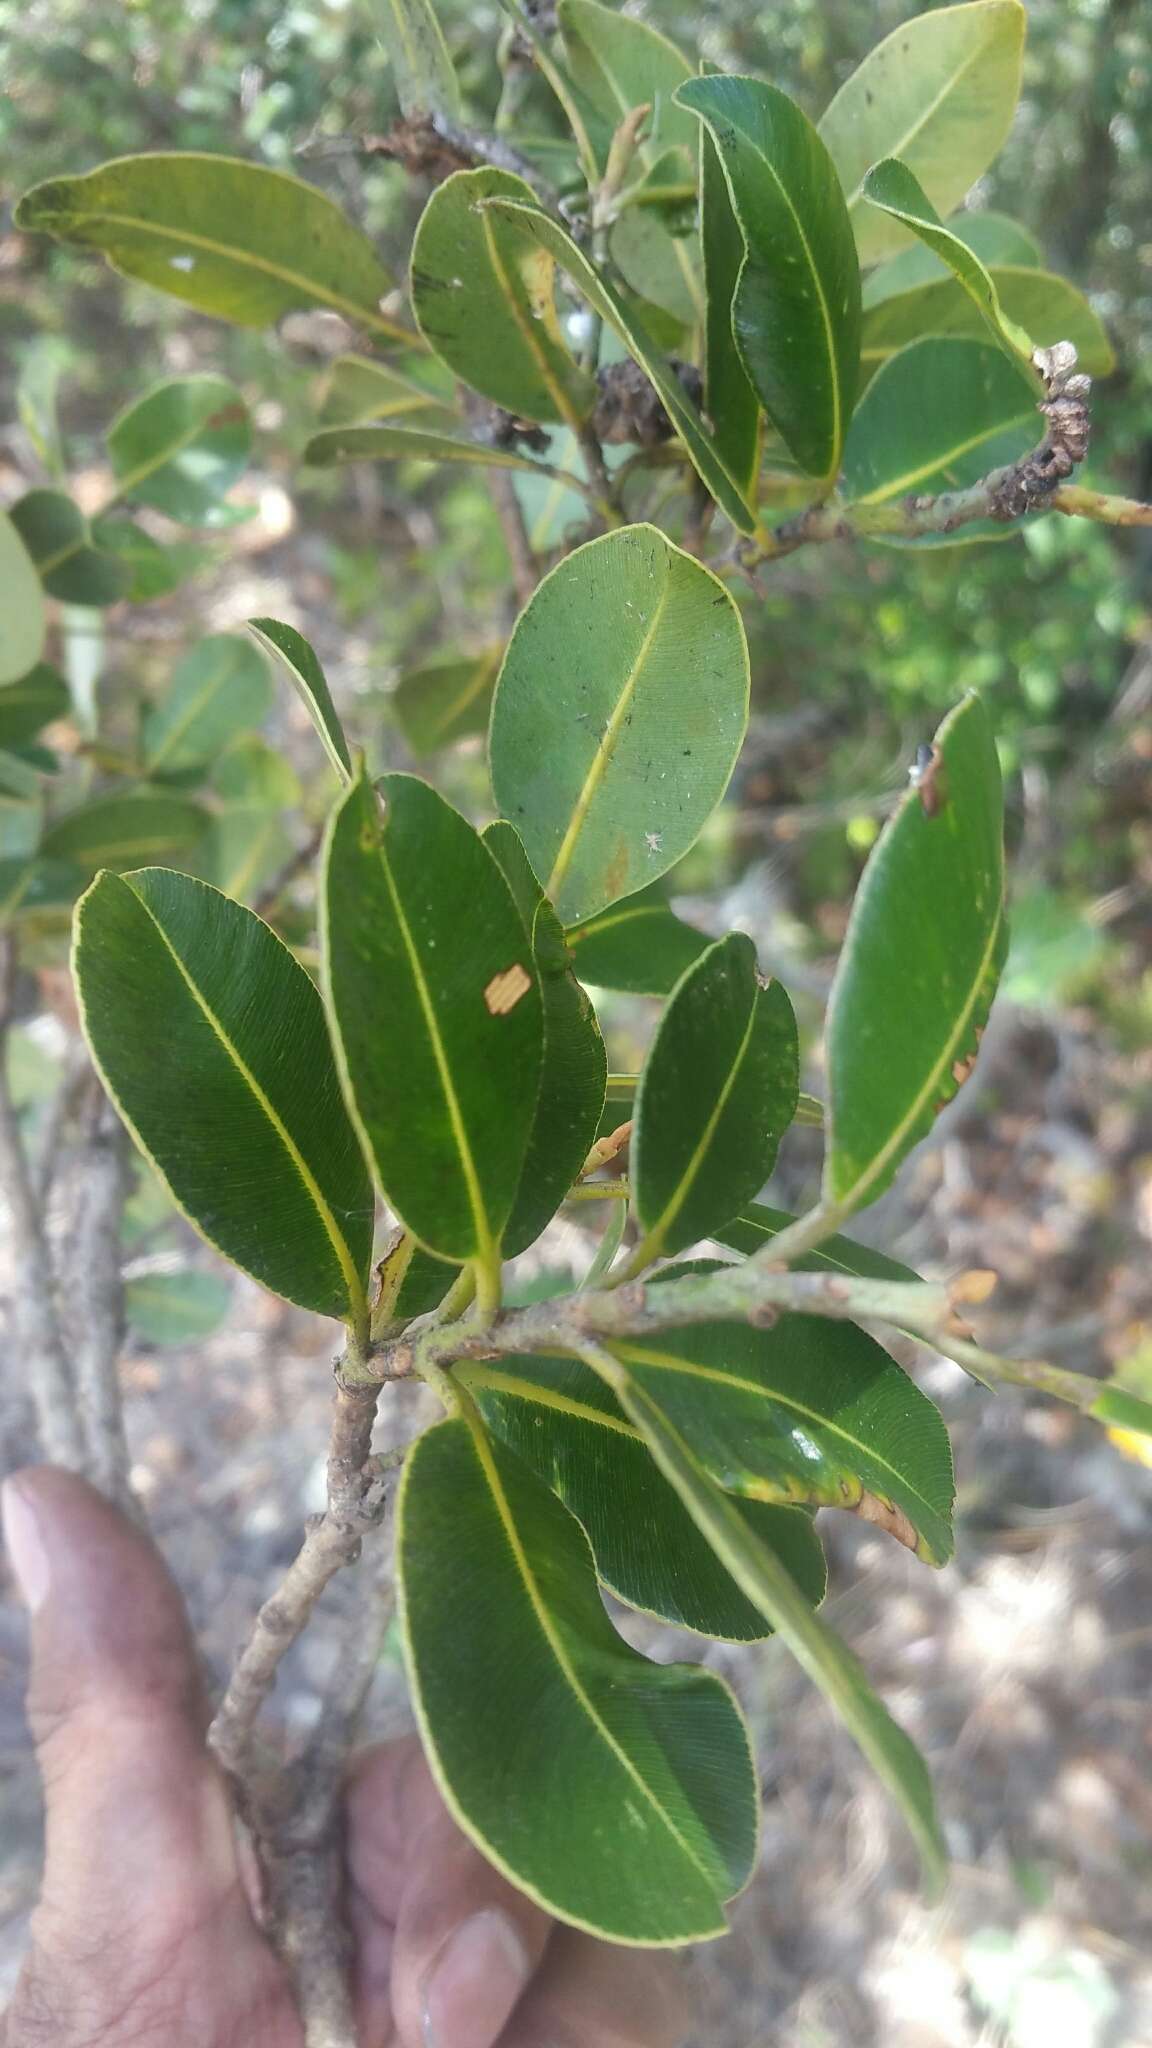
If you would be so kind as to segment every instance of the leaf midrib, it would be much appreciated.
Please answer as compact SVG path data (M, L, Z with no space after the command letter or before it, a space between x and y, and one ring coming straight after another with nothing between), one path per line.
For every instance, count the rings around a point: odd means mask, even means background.
M723 1084L675 1190L651 1227L646 1230L644 1249L648 1257L658 1257L668 1233L694 1186L745 1059L756 1021L759 992L754 988L743 1034ZM639 1208L639 1181L643 1158L643 1116L639 1101L637 1107L641 1141L637 1166L637 1204Z
M598 742L551 871L545 892L550 899L554 899L570 868L588 813L607 772L621 730L670 599L673 565L665 554L665 579L651 619L605 728Z
M538 372L564 424L578 435L581 425L580 414L557 376L552 363L544 350L531 318L526 319L497 243L494 228L487 209L482 207L480 213L483 233L493 271L528 353L536 363ZM545 249L545 255L555 269L555 258Z
M793 1395L779 1392L720 1368L703 1366L676 1356L625 1343L613 1343L608 1347L623 1364L633 1363L716 1383L777 1405L823 1431L830 1432L856 1454L863 1454L873 1464L889 1474L899 1488L921 1504L924 1513L934 1521L947 1523L946 1514L927 1499L916 1485L881 1453L872 1449L834 1420L801 1402Z
M949 75L934 98L898 142L885 153L890 156L902 159L908 146L913 143L954 91L969 69L987 53L987 41L983 40L973 48L960 66ZM863 186L871 166L870 161L862 172L859 182L847 199L850 211L863 198Z
M130 892L148 917L190 993L227 1055L250 1090L295 1167L319 1217L336 1257L347 1288L350 1309L355 1317L362 1316L364 1309L363 1285L349 1248L315 1176L272 1102L203 995L153 909L134 889Z
M1007 418L971 437L966 441L954 445L942 454L925 461L920 466L852 501L855 504L882 504L915 488L917 484L967 453L972 452L1015 426L1027 423L1033 416L1034 408L1030 408L1016 418Z
M594 1729L689 1861L693 1864L714 1896L717 1889L715 1877L682 1832L601 1716L582 1683L556 1627L506 1501L489 1441L471 1402L461 1404L461 1418L467 1425L483 1476L487 1482L508 1546L544 1639L563 1675Z
M151 772L172 750L173 745L183 738L203 707L229 679L234 664L239 672L240 658L239 649L229 649L221 658L219 666L211 672L208 681L194 692L182 716L177 719L163 736L159 748L148 757L148 767Z

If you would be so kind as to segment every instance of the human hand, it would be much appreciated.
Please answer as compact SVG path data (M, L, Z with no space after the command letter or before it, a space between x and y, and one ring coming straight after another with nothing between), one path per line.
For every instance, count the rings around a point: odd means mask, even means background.
M46 1865L29 1954L0 2034L6 2048L301 2048L301 2032L283 1969L257 1925L244 1880L226 1787L204 1744L206 1715L187 1621L176 1589L148 1540L79 1478L46 1466L19 1473L2 1489L7 1556L31 1616L32 1665L28 1709L46 1792ZM369 1750L353 1771L346 1803L346 1853L360 2048L677 2048L683 2038L683 2005L670 1959L609 1946L554 1924L482 1859L443 1808L415 1741Z

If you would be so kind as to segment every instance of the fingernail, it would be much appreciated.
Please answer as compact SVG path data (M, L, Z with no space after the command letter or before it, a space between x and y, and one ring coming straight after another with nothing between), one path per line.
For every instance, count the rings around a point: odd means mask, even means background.
M33 1615L39 1610L49 1590L50 1574L48 1554L43 1543L33 1507L15 1481L7 1481L0 1490L0 1517L2 1521L4 1544L12 1573L25 1606Z
M496 2039L524 1989L531 1971L530 1958L513 1921L504 1911L490 1907L468 1918L444 1943L427 1972L422 2027L426 2048L487 2048Z

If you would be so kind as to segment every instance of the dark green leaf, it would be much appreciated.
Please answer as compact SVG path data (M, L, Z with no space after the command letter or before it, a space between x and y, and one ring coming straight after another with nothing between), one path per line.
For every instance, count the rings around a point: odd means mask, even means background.
M414 1702L429 1759L450 1811L487 1857L550 1913L613 1939L664 1946L724 1932L724 1902L746 1882L756 1850L755 1787L744 1727L724 1682L692 1666L651 1664L617 1638L601 1605L589 1549L579 1525L535 1474L503 1446L490 1442L468 1411L426 1432L406 1460L397 1507L397 1546L402 1621Z
M792 99L759 79L714 75L693 80L679 89L678 102L701 116L716 145L746 249L730 311L736 345L749 378L772 423L803 470L822 481L836 478L858 379L861 302L860 277L852 227L835 167L816 130Z
M665 872L687 851L724 793L745 732L748 696L748 655L739 613L729 594L713 575L648 524L617 529L574 551L543 580L516 624L496 688L491 727L491 769L497 803L523 839L531 862L564 924L581 922Z
M101 867L126 868L172 857L196 844L206 830L209 814L196 803L171 791L140 789L99 797L57 818L44 832L40 851L48 858L67 861L93 871Z
M753 502L760 460L761 418L758 397L745 368L733 329L732 310L746 249L721 160L707 124L699 122L700 151L700 223L706 304L704 369L705 403L717 449L744 497Z
M1031 370L1035 342L1023 328L1009 318L1002 307L992 275L966 243L948 229L905 163L891 156L875 166L867 173L863 188L865 198L914 232L948 267L971 300L991 337Z
M698 412L637 311L591 263L566 230L539 207L505 198L486 201L486 210L507 219L515 218L557 261L593 310L614 329L627 350L646 372L706 488L740 532L753 533L756 519Z
M486 731L493 688L503 649L498 647L458 659L433 662L403 674L394 692L393 701L398 722L408 744L417 757L424 757L466 735Z
M734 933L710 947L687 971L674 989L646 1059L636 1097L632 1149L633 1201L644 1235L635 1259L646 1264L711 1234L759 1191L771 1172L779 1140L795 1113L798 1088L797 1026L787 994L777 981L762 984L751 939Z
M311 437L304 450L304 460L315 466L328 466L345 461L358 460L450 462L539 473L539 466L530 457L478 440L469 440L415 427L369 424L324 429Z
M215 1331L228 1312L232 1290L224 1276L187 1267L173 1271L159 1271L140 1275L125 1282L125 1314L132 1330L146 1342L160 1346L181 1345L201 1340Z
M870 1688L862 1668L847 1647L820 1622L777 1555L758 1538L733 1501L716 1485L659 1400L619 1367L609 1380L623 1407L642 1432L663 1475L676 1490L696 1524L745 1595L770 1620L801 1665L830 1702L902 1810L917 1843L928 1883L938 1891L945 1872L946 1850L936 1814L932 1786L921 1755Z
M50 664L40 663L23 676L0 689L0 747L7 749L21 746L36 736L45 725L67 716L71 708L70 692L64 679Z
M202 882L162 869L145 869L124 879L100 875L78 908L74 962L85 1030L94 1060L124 1120L185 1214L231 1260L288 1301L363 1326L374 1213L368 1173L342 1102L320 997L293 955L258 917Z
M995 468L1016 461L1039 441L1041 429L1034 387L999 349L977 341L927 338L900 350L883 364L860 401L844 453L843 490L850 503L886 504L912 493L934 494L974 484ZM959 529L956 538L970 539L1011 530L986 521ZM951 538L945 535L933 540L938 546Z
M762 1615L740 1593L657 1470L637 1431L590 1368L571 1358L542 1357L460 1368L460 1376L475 1396L488 1426L543 1479L580 1521L591 1544L600 1581L621 1601L666 1621L724 1641L753 1641L771 1633ZM824 1593L826 1565L808 1512L744 1501L739 1509L765 1542L778 1551L809 1601L817 1605Z
M205 312L243 325L262 327L301 307L322 306L338 312L353 324L393 334L401 330L379 313L379 302L393 284L372 243L323 193L279 171L218 155L160 152L113 160L82 176L49 180L31 189L16 210L23 232L47 232L64 241L101 250L115 267Z
M519 416L577 427L596 402L595 382L577 366L564 340L554 300L555 258L519 222L478 203L494 196L533 204L532 188L514 174L491 167L455 173L436 188L418 224L412 251L411 286L413 310L424 336L438 356L473 389Z
M994 212L964 212L953 215L946 223L950 231L990 267L1039 268L1043 262L1040 247L1027 229L1007 216ZM926 244L918 242L904 249L865 280L863 290L865 310L871 309L889 297L900 296L925 284L946 280L950 274L947 266Z
M1062 339L1074 343L1081 368L1092 376L1108 376L1116 363L1104 326L1086 298L1069 281L1039 269L996 267L989 273L1004 314L1034 335L1038 344L1047 347ZM862 364L866 375L897 348L925 335L954 335L987 340L987 326L977 304L956 278L946 276L883 299L864 314Z
M0 609L0 685L6 685L22 677L40 661L46 632L46 617L42 584L30 555L16 527L7 513L0 510L0 586L4 593L4 602Z
M142 735L143 758L148 775L165 777L201 767L220 753L237 735L261 723L270 705L271 691L265 663L250 642L233 634L211 635L188 651L176 666L167 692L144 719Z
M576 1180L596 1135L605 1096L607 1057L595 1012L587 995L572 973L561 927L530 866L523 845L514 829L501 819L489 827L482 837L504 872L530 939L543 999L544 1051L539 1093L519 1189L504 1236L505 1255L512 1258L536 1240Z
M89 875L84 869L66 862L46 861L33 857L0 859L0 920L7 922L20 918L55 926L66 921L72 906L88 884Z
M246 622L257 643L285 668L293 685L304 704L338 776L346 783L351 777L352 767L347 742L323 671L311 645L294 627L270 618L258 618Z
M406 775L383 778L383 812L371 783L361 774L340 802L331 820L326 848L322 919L326 980L350 1100L389 1203L426 1248L450 1260L479 1262L491 1274L519 1183L537 1099L543 1044L541 997L527 935L500 867L469 824L430 787Z
M104 556L113 556L128 577L121 595L133 604L150 602L175 590L196 565L202 553L197 544L164 547L134 521L126 517L109 514L93 519L90 530L92 541Z
M852 1323L788 1314L766 1331L735 1322L700 1325L643 1340L616 1340L611 1348L690 1441L707 1469L724 1488L756 1500L862 1509L932 1563L944 1563L951 1554L952 1466L948 1435L937 1410L881 1346Z
M580 980L593 986L658 996L668 994L678 979L709 945L708 936L679 919L659 892L659 885L652 886L568 930L566 938Z
M383 40L392 62L399 102L404 115L437 114L458 122L463 113L460 89L432 0L379 0L378 12Z
M245 469L251 448L251 426L246 405L236 386L215 374L168 379L125 408L107 431L107 444L120 499L149 506L186 525L213 525L219 503Z
M119 560L91 545L87 522L76 503L62 492L38 488L28 492L10 508L9 515L37 569L46 593L64 602L97 607L114 603L124 594L129 577Z
M1005 954L1002 799L999 766L989 716L980 698L970 694L946 719L936 736L931 782L909 790L872 852L856 897L830 1001L826 1030L828 1087L824 1197L844 1214L877 1198L971 1069Z
M819 1247L793 1262L798 1270L828 1270L870 1278L916 1283L920 1277L914 1270L883 1254L842 1235L834 1235L823 1240ZM712 1234L716 1241L746 1256L751 1256L760 1251L777 1235L797 1220L791 1213L754 1202L744 1206L740 1215Z
M863 181L870 167L886 156L898 156L909 165L936 208L945 215L957 207L994 158L1008 133L1019 94L1026 15L1018 0L973 0L973 4L945 6L905 22L875 47L837 93L818 125L847 192L862 264L869 265L906 246L899 224L874 213L863 200Z

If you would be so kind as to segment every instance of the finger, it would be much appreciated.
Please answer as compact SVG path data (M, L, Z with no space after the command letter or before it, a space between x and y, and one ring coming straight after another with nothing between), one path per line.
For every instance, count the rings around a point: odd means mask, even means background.
M31 1616L31 1667L28 1713L44 1783L46 1803L46 1866L36 1932L41 1946L61 1950L80 1940L93 1955L103 1919L124 1939L160 1946L208 1914L237 1880L230 1816L222 1784L203 1748L203 1707L196 1661L179 1595L151 1542L80 1478L48 1466L20 1472L3 1487L3 1523L8 1559Z
M498 2043L498 2048L591 2048L683 2048L691 2022L683 1971L670 1955L608 1945L566 1927L555 1931L543 1965Z
M538 1964L552 1925L547 1915L513 1887L479 1854L447 1813L417 1746L411 1742L372 1753L359 1768L352 1806L350 1861L353 1880L395 1924L390 1956L392 2016L402 2048L492 2048ZM364 2036L370 2043L379 2038L379 1985Z

